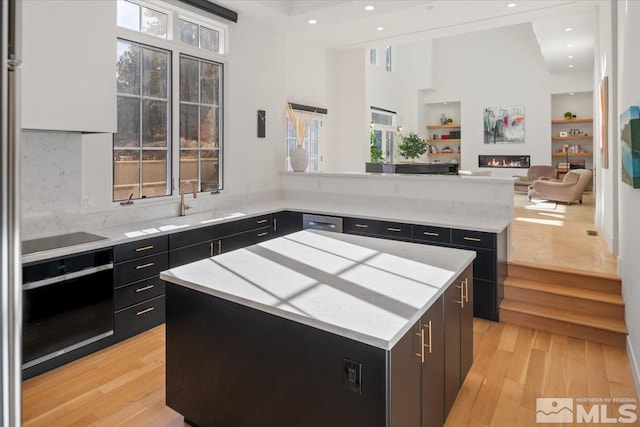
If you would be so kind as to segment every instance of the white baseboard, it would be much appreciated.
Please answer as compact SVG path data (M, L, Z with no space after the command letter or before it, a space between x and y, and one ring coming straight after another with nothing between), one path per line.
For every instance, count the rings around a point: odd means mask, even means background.
M626 348L630 366L632 371L632 377L633 375L636 390L636 394L639 395L640 387L640 367L638 364L638 360L635 355L631 343L629 336L627 334Z

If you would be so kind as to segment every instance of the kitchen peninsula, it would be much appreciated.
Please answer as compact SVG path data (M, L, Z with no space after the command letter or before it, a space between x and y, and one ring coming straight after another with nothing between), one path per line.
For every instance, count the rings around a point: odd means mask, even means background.
M472 361L473 251L436 247L367 237L307 230L283 236L232 252L178 267L161 273L161 279L167 281L166 297L167 381L167 404L185 416L185 420L195 425L266 425L399 426L442 425Z

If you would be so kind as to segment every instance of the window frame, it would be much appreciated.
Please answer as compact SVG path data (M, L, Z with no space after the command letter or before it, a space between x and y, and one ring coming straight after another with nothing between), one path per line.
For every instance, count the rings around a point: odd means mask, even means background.
M376 108L370 108L371 132L375 133L376 131L380 132L380 148L383 154L385 163L393 163L396 152L395 146L397 139L397 130L396 126L397 120L397 115L395 112L387 111ZM381 117L388 117L391 124L377 122L374 118L375 113ZM388 140L391 136L391 141Z
M224 165L225 105L225 95L227 82L228 58L229 51L228 44L228 25L186 9L153 0L126 0L127 2L159 11L167 14L167 38L161 38L154 35L133 30L116 25L116 40L122 40L145 45L170 52L170 90L169 113L170 120L168 124L169 144L167 159L167 166L170 183L170 191L168 195L136 199L136 203L153 201L177 199L179 195L179 172L180 152L179 148L180 114L179 81L180 75L179 62L180 54L202 60L221 64L219 120L219 124L218 191L207 190L199 192L203 196L223 190L225 170ZM202 26L219 31L219 53L212 51L194 47L177 40L179 19L184 19ZM114 189L115 175L112 175L111 195L113 206L119 205L122 199L116 200ZM112 158L112 166L116 165Z

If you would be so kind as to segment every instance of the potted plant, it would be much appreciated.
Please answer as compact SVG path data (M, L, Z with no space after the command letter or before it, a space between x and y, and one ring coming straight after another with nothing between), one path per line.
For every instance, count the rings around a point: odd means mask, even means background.
M565 120L569 120L572 119L573 116L571 112L568 111L564 113L564 116Z
M376 138L374 132L370 132L370 162L373 163L381 163L383 160L383 154L382 150L375 145L376 141Z
M400 137L401 141L398 145L398 150L401 156L406 159L409 159L413 162L417 158L427 152L429 146L427 142L415 133L409 131L408 135Z

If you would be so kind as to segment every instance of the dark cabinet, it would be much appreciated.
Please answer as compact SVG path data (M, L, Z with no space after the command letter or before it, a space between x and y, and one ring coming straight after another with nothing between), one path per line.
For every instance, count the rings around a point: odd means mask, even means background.
M380 237L390 238L396 240L400 240L411 241L413 236L413 225L409 224L393 222L380 221L378 231Z
M395 345L390 353L390 376L392 380L390 384L390 402L391 426L420 426L421 409L422 401L420 392L421 388L421 374L422 370L421 351L421 322L417 321L411 328ZM439 389L440 395L443 389Z
M275 237L279 237L288 234L302 230L302 212L286 211L282 211L272 214L273 226L273 230Z
M174 268L189 263L210 257L217 254L215 241L211 240L200 243L171 250L169 256L169 268Z
M379 225L379 221L370 219L354 218L344 218L343 225L343 229L345 233L352 234L375 236L378 234Z
M114 265L114 282L115 286L114 295L114 318L115 340L125 339L158 325L164 322L164 295L165 283L159 279L159 273L169 267L169 257L168 253L169 237L166 235L116 246L114 250L115 258L120 261Z
M413 225L413 239L418 242L432 243L451 243L451 228L420 225Z
M471 366L473 354L473 281L471 269L467 269L444 293L444 346L445 350L444 363L444 417L446 418L457 396L459 390Z
M445 297L441 296L421 319L421 335L419 339L423 340L424 361L421 366L421 409L421 427L439 427L443 425L445 420L444 405L445 357L445 353L443 303ZM472 319L465 319L464 322L472 322ZM473 358L473 352L469 357Z

